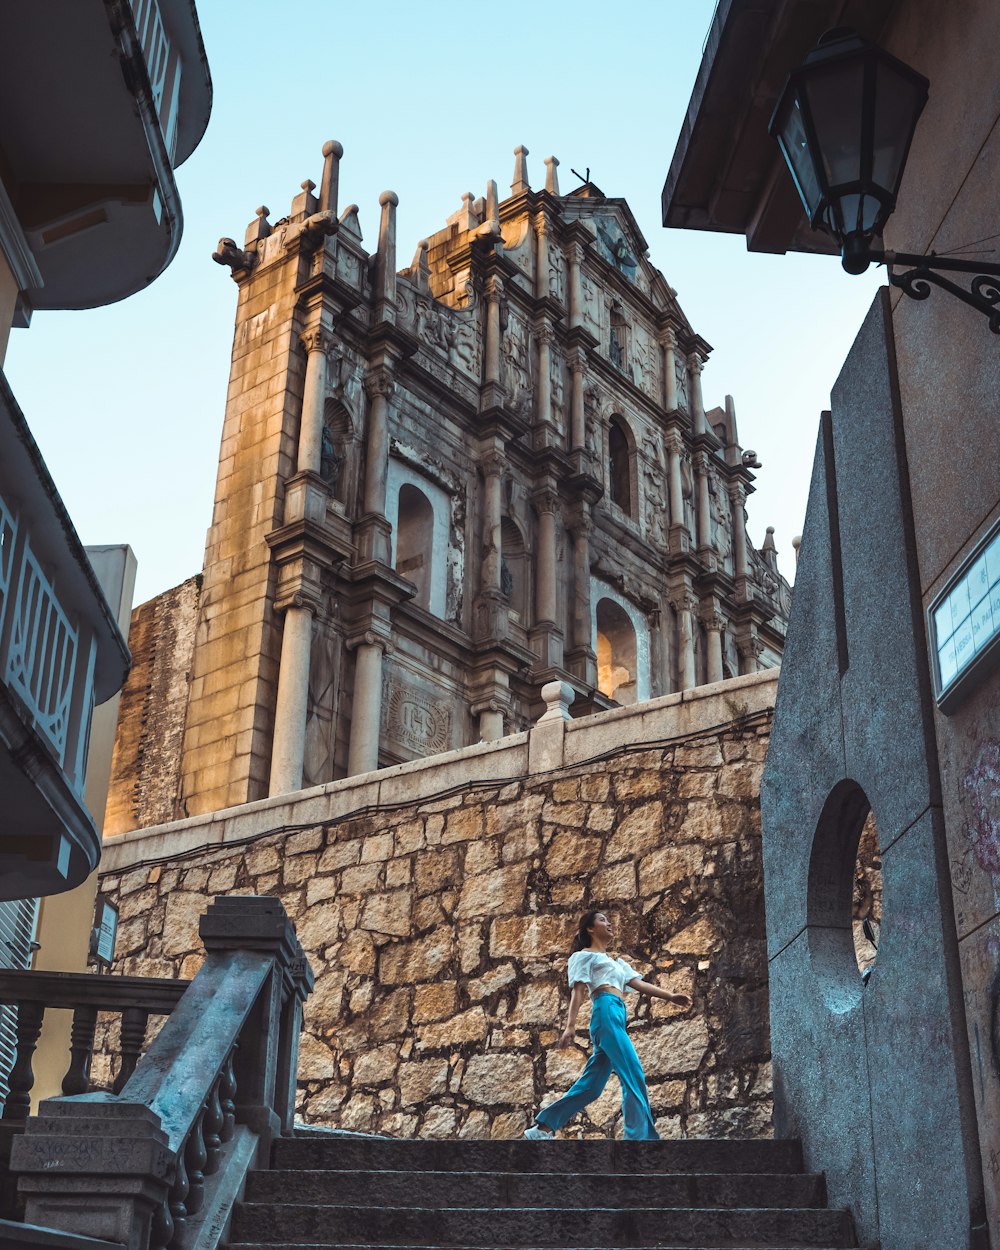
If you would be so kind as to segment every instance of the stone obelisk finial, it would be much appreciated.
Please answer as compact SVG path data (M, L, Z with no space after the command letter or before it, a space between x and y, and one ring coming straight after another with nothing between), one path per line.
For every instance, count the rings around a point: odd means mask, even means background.
M515 158L514 177L511 187L511 193L516 196L531 190L528 179L526 159L530 152L524 145L519 145L514 151Z
M545 191L554 196L559 196L559 191L557 169L560 162L555 156L551 155L545 158L546 172Z
M390 189L380 194L379 201L382 209L379 229L375 291L377 321L395 321L396 283L396 209L399 197Z
M320 189L319 204L320 211L328 211L335 215L337 211L339 182L339 164L343 154L343 148L339 141L332 140L325 142L322 148L322 154L324 158L324 165Z
M491 223L495 222L499 228L499 201L497 185L496 181L491 179L487 184L485 219L485 223Z

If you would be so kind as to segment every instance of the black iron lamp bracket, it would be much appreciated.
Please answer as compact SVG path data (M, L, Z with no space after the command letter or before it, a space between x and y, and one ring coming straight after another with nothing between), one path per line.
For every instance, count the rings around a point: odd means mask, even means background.
M869 254L871 261L886 264L890 283L915 299L923 300L929 297L932 284L944 289L988 317L990 331L1000 335L1000 265L936 255L932 253L926 256L886 250L870 249ZM950 280L939 271L975 274L970 290ZM906 267L905 272L893 273L894 266Z

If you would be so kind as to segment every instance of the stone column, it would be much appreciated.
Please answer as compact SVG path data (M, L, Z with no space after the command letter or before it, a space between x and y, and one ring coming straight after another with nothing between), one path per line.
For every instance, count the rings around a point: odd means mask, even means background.
M737 588L737 597L743 597L747 572L747 539L744 507L746 498L745 485L739 481L731 481L729 485L733 538L734 578Z
M318 325L302 332L300 340L307 353L307 358L297 455L297 472L309 471L319 473L321 465L321 454L327 374L327 357L331 344L331 336L323 327Z
M583 326L583 312L582 267L584 254L581 244L574 242L569 245L566 254L568 269L569 330Z
M540 425L550 423L552 415L551 348L554 337L551 327L544 323L535 330L535 335L538 346L538 370L535 390L536 412L536 422Z
M699 452L695 462L697 489L697 542L699 550L711 548L711 527L710 470L706 454Z
M536 575L535 618L538 623L557 623L557 588L556 579L557 547L556 520L559 504L558 491L551 485L538 490L532 497L539 519L538 552Z
M671 327L666 327L660 340L662 355L663 379L663 393L662 398L665 410L670 413L677 409L677 388L675 351L676 345L676 335Z
M388 368L381 366L368 371L363 380L369 402L364 493L364 514L385 521L389 447L388 418L388 405L395 386ZM369 529L368 549L361 553L366 557L389 565L391 552L388 523Z
M683 691L695 687L697 683L695 668L694 641L694 612L697 601L691 592L686 589L670 597L670 602L676 611L677 621L677 648L679 689Z
M483 742L496 741L504 737L504 711L496 701L491 701L484 706L476 705L472 710L478 717L479 740Z
M390 647L388 640L374 630L367 630L360 636L348 640L347 647L356 650L353 700L349 743L348 776L377 770L380 730L382 694L382 656Z
M501 384L501 341L500 306L504 291L502 280L495 275L489 275L485 285L485 295L487 306L486 329L486 341L484 357L484 380L486 384Z
M670 503L670 526L683 526L685 522L681 469L682 442L679 434L675 429L667 433L666 442L668 464Z
M333 140L325 142L322 149L324 164L319 200L319 209L336 215L338 206L339 182L339 163L343 155L343 147L338 141Z
M485 481L483 515L483 544L484 556L481 570L480 587L482 592L499 594L501 590L502 530L502 486L503 474L506 467L506 459L501 449L497 447L486 452L480 459Z
M581 500L570 525L574 546L574 579L571 636L573 647L571 671L590 688L596 687L597 681L596 655L593 648L590 573L590 551L589 538L592 527L591 509L586 500Z
M689 401L692 431L695 435L705 432L707 428L704 407L701 377L703 366L702 360L696 353L692 353L687 360L687 367L689 374Z
M543 212L536 219L534 225L536 240L535 296L539 299L546 299L550 294L549 247L549 224Z
M311 652L313 605L298 595L285 610L281 648L269 786L269 796L301 790L305 744Z
M571 447L573 451L586 450L586 421L584 391L586 368L586 354L582 348L575 348L569 353L567 361L571 372L570 412L571 416Z
M395 211L398 204L398 196L390 190L382 193L379 198L381 213L375 275L376 320L380 322L395 322L396 316L396 218Z
M725 625L725 621L713 600L703 607L701 619L706 631L707 644L706 663L706 680L710 684L723 680L723 664L722 635Z

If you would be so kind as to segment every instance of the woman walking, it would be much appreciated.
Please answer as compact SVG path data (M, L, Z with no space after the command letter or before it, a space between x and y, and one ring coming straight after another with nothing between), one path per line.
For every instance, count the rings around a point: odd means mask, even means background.
M613 929L604 912L592 908L582 915L567 967L571 994L566 1026L556 1046L565 1048L573 1042L578 1012L588 991L592 1000L590 1034L594 1048L581 1075L564 1096L543 1108L523 1136L533 1140L546 1140L601 1094L613 1070L621 1083L625 1140L658 1140L641 1064L626 1030L625 992L629 989L686 1007L692 1003L688 995L671 993L645 981L624 959L614 959L607 953L613 938Z

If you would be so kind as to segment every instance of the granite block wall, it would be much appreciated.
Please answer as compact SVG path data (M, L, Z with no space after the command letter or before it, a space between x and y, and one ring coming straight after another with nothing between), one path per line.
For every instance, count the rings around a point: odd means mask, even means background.
M596 741L613 744L576 764L490 781L507 771L494 760L476 779L435 792L433 761L423 763L411 800L359 807L338 819L290 822L290 808L276 809L270 831L266 813L248 811L242 840L238 815L230 819L227 844L207 845L197 826L187 830L182 855L139 860L141 844L118 850L101 888L121 909L116 970L131 974L192 976L201 962L198 918L212 896L236 891L280 897L317 972L316 991L307 1004L299 1073L300 1116L310 1123L406 1136L509 1137L521 1133L536 1108L565 1089L586 1062L586 1006L575 1047L554 1050L568 1001L566 954L581 909L599 904L617 921L619 948L645 976L694 998L690 1010L629 995L632 1036L645 1066L658 1128L663 1137L770 1135L771 1093L758 796L771 708L729 701L723 722L649 742L655 719L616 722ZM564 1132L574 1136L621 1135L618 1083L614 1077L599 1102ZM111 1077L113 1040L107 1036L94 1075ZM646 741L622 742L630 723L646 725ZM720 718L672 715L668 729ZM148 845L168 842L161 829ZM454 757L440 768L454 777Z

